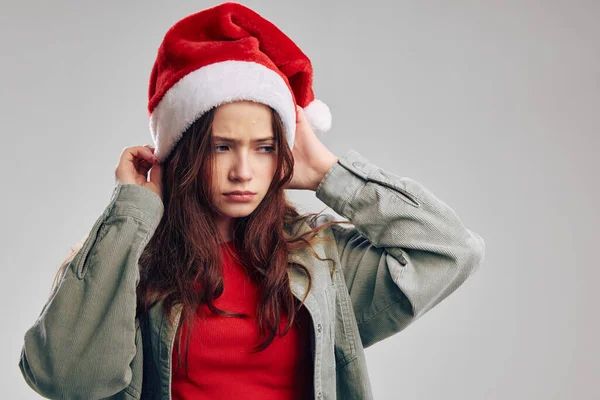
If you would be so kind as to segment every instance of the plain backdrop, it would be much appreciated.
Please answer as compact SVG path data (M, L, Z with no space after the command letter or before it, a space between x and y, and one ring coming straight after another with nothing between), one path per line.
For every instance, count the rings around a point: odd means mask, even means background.
M377 1L244 1L287 33L313 61L315 95L331 107L334 127L319 138L337 156L353 148L383 169L419 181L454 209L467 227L479 233L487 243L484 265L458 290L404 331L366 350L375 399L600 399L600 359L598 229L600 98L600 1ZM24 333L35 321L47 299L54 274L71 247L88 232L108 202L114 185L114 170L123 147L151 143L146 110L148 77L160 42L168 27L185 16L218 3L210 1L54 1L2 2L0 15L1 203L3 213L0 234L2 328L0 332L0 399L39 399L26 384L18 368ZM309 191L290 191L291 198L305 211L318 211L325 206Z

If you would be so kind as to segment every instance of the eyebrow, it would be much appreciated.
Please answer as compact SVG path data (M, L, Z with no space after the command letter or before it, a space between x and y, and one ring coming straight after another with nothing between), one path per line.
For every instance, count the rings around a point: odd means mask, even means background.
M220 136L213 136L214 140L216 141L218 140L230 143L238 143L242 141L238 139L224 137ZM275 140L275 136L271 136L267 137L254 139L251 141L255 143L261 142L265 142Z

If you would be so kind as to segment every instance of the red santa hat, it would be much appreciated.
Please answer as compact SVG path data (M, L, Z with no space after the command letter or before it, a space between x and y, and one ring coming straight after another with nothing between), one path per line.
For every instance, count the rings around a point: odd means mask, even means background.
M149 125L155 148L155 155L160 162L165 160L186 129L204 113L221 104L239 100L251 100L271 106L281 117L289 147L293 148L296 123L296 105L302 107L314 132L325 132L331 128L331 116L328 106L315 98L312 87L313 73L311 62L292 40L273 24L252 10L238 3L227 2L190 15L177 22L167 31L159 48L149 81Z

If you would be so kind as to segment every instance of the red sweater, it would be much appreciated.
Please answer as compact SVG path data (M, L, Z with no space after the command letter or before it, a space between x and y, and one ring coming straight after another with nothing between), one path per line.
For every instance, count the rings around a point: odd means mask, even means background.
M242 267L223 251L225 261L223 274L224 284L224 293L213 303L219 308L229 311L245 313L251 315L253 319L244 319L232 317L222 317L212 314L206 305L199 306L197 320L190 337L188 358L189 378L185 377L185 365L177 365L177 354L178 336L173 351L172 399L176 400L191 399L246 399L275 400L306 399L312 393L313 373L309 341L310 317L304 306L294 325L282 339L276 336L272 343L263 351L252 354L250 350L265 339L259 340L258 324L255 318L259 295L258 287L250 281ZM288 316L284 314L281 319L280 332L285 329ZM186 325L182 322L182 338L187 334ZM233 251L232 241L220 245L227 246ZM181 355L185 361L185 340Z

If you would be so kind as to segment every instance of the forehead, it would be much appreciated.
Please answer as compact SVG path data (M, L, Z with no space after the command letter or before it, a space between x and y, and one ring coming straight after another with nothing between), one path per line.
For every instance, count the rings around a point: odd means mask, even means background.
M225 130L235 128L249 130L256 127L262 129L266 126L271 126L272 122L272 116L270 108L264 104L247 101L235 101L237 102L227 103L220 106L216 109L213 120L213 128L217 130Z
M212 135L215 141L232 143L253 142L251 143L267 142L274 139L274 133L272 127L272 114L270 108L266 105L249 101L240 101L222 105L218 107L215 113L212 126Z

